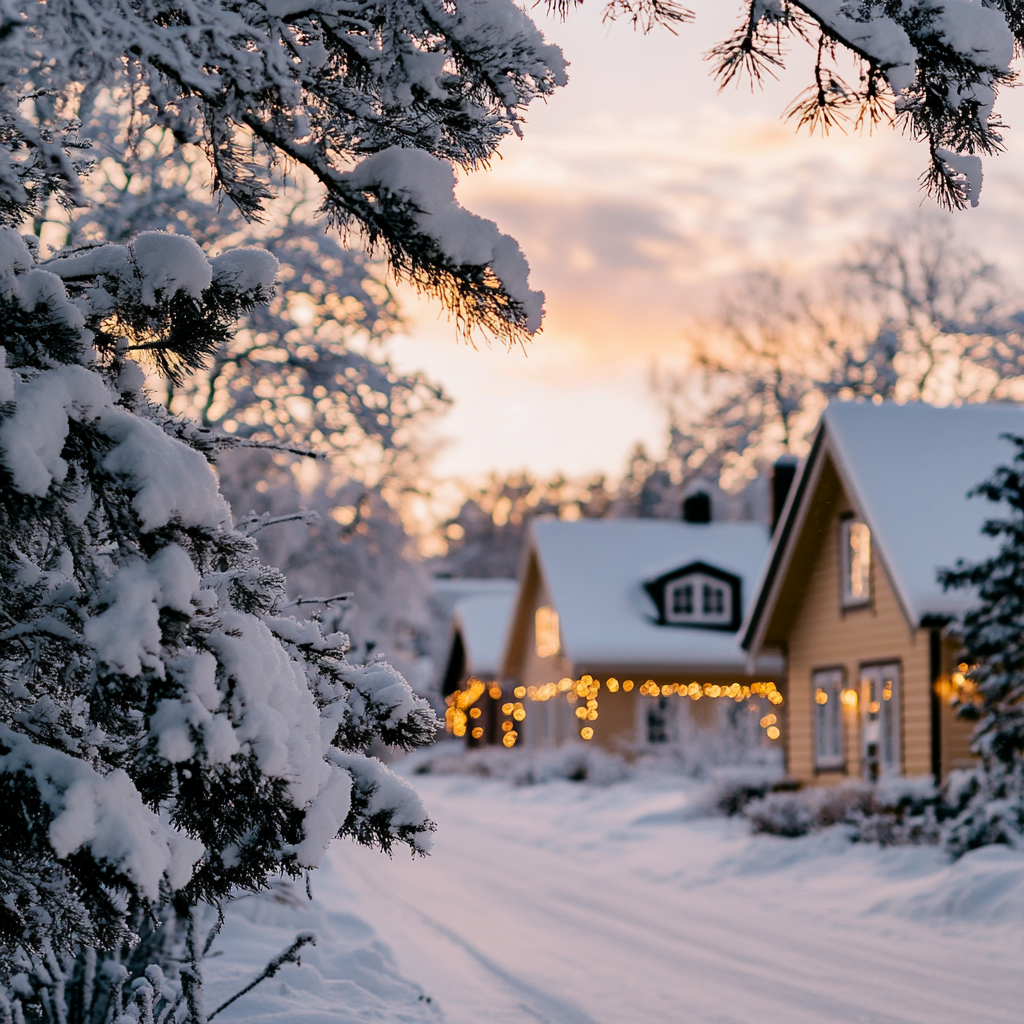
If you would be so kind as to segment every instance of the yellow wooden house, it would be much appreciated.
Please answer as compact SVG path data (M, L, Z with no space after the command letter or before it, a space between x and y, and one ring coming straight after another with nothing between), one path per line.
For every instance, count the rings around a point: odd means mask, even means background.
M742 644L753 659L772 649L785 655L782 721L788 773L804 783L833 783L849 778L872 780L899 775L945 777L951 769L972 764L969 748L971 724L955 716L949 699L965 682L955 621L972 602L970 592L944 590L937 580L938 569L986 557L994 548L980 530L993 507L968 493L1014 454L1003 433L1024 434L1024 410L999 404L938 408L917 404L832 403L825 412L810 453L789 494L755 598L742 631Z
M771 653L750 667L737 638L746 605L768 551L769 530L760 523L702 523L624 519L620 520L538 521L531 526L500 672L507 698L502 707L505 745L515 745L517 738L531 748L550 748L579 738L626 752L673 739L673 724L683 707L699 723L711 726L729 703L753 713L756 742L771 743L779 738L774 705L782 700L773 682L783 663ZM759 734L757 720L766 721Z

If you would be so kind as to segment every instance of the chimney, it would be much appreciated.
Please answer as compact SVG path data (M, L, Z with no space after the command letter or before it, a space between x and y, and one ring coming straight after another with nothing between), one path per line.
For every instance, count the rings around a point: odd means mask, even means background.
M771 482L772 514L771 525L773 534L782 514L797 468L797 461L791 456L781 456L772 467Z
M698 490L682 501L682 518L684 522L694 524L706 524L711 522L711 499L707 492Z

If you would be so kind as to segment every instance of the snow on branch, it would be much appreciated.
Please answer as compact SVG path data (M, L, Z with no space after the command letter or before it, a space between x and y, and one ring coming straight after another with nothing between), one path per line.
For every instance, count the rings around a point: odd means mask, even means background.
M511 240L492 245L494 260L481 264L476 252L463 262L398 204L369 200L345 176L361 159L400 147L469 169L485 164L508 133L519 134L523 108L567 82L564 59L513 0L375 0L233 4L221 0L180 8L157 1L111 6L104 0L70 0L54 5L15 0L0 17L0 116L10 128L0 133L0 223L14 225L52 194L66 194L68 203L82 203L78 166L66 156L77 138L77 97L101 84L132 92L135 130L158 124L170 129L177 142L202 145L213 167L215 187L225 192L246 217L257 220L278 186L268 170L278 160L307 167L325 189L325 209L337 225L358 227L383 244L395 269L442 297L461 320L512 336L537 330L541 301L525 287L525 264ZM32 82L34 100L26 105L19 83Z
M783 37L796 36L816 46L815 82L788 110L802 125L825 132L848 121L873 124L885 119L902 124L914 136L929 145L929 169L922 177L922 185L943 205L954 209L977 204L981 186L980 155L995 154L1003 149L1002 124L993 110L999 87L1012 84L1016 76L1010 66L1016 48L1024 43L1024 7L1015 0L997 0L984 4L968 0L858 0L749 0L743 22L732 36L712 49L707 56L723 86L746 74L755 82L783 68ZM859 81L852 85L843 80L834 67L836 50L845 50L861 62Z

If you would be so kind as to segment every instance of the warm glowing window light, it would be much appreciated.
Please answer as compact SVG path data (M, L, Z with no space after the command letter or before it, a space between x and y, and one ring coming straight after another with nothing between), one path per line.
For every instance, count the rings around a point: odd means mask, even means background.
M865 604L870 601L871 537L869 528L865 523L850 519L842 522L842 547L843 603L848 606Z
M537 608L535 615L535 626L536 652L538 657L545 658L557 655L561 650L559 630L559 620L557 612L551 606L542 606Z

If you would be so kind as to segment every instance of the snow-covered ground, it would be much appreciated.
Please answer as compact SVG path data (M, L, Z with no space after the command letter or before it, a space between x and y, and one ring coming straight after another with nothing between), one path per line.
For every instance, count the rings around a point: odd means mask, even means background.
M226 995L252 974L258 943L268 958L302 929L320 932L320 944L300 969L291 965L222 1015L224 1021L445 1021L455 1024L625 1024L680 1021L689 1024L818 1024L822 1022L957 1024L1024 1020L1024 854L999 848L976 852L951 865L935 849L850 845L837 830L796 840L749 835L745 821L694 816L701 792L694 782L663 776L634 778L605 788L562 781L528 787L468 776L413 776L438 826L434 852L428 859L388 858L340 842L314 880L314 906L262 899L233 909L224 945L232 954L210 964L212 989ZM249 941L247 954L231 948Z

